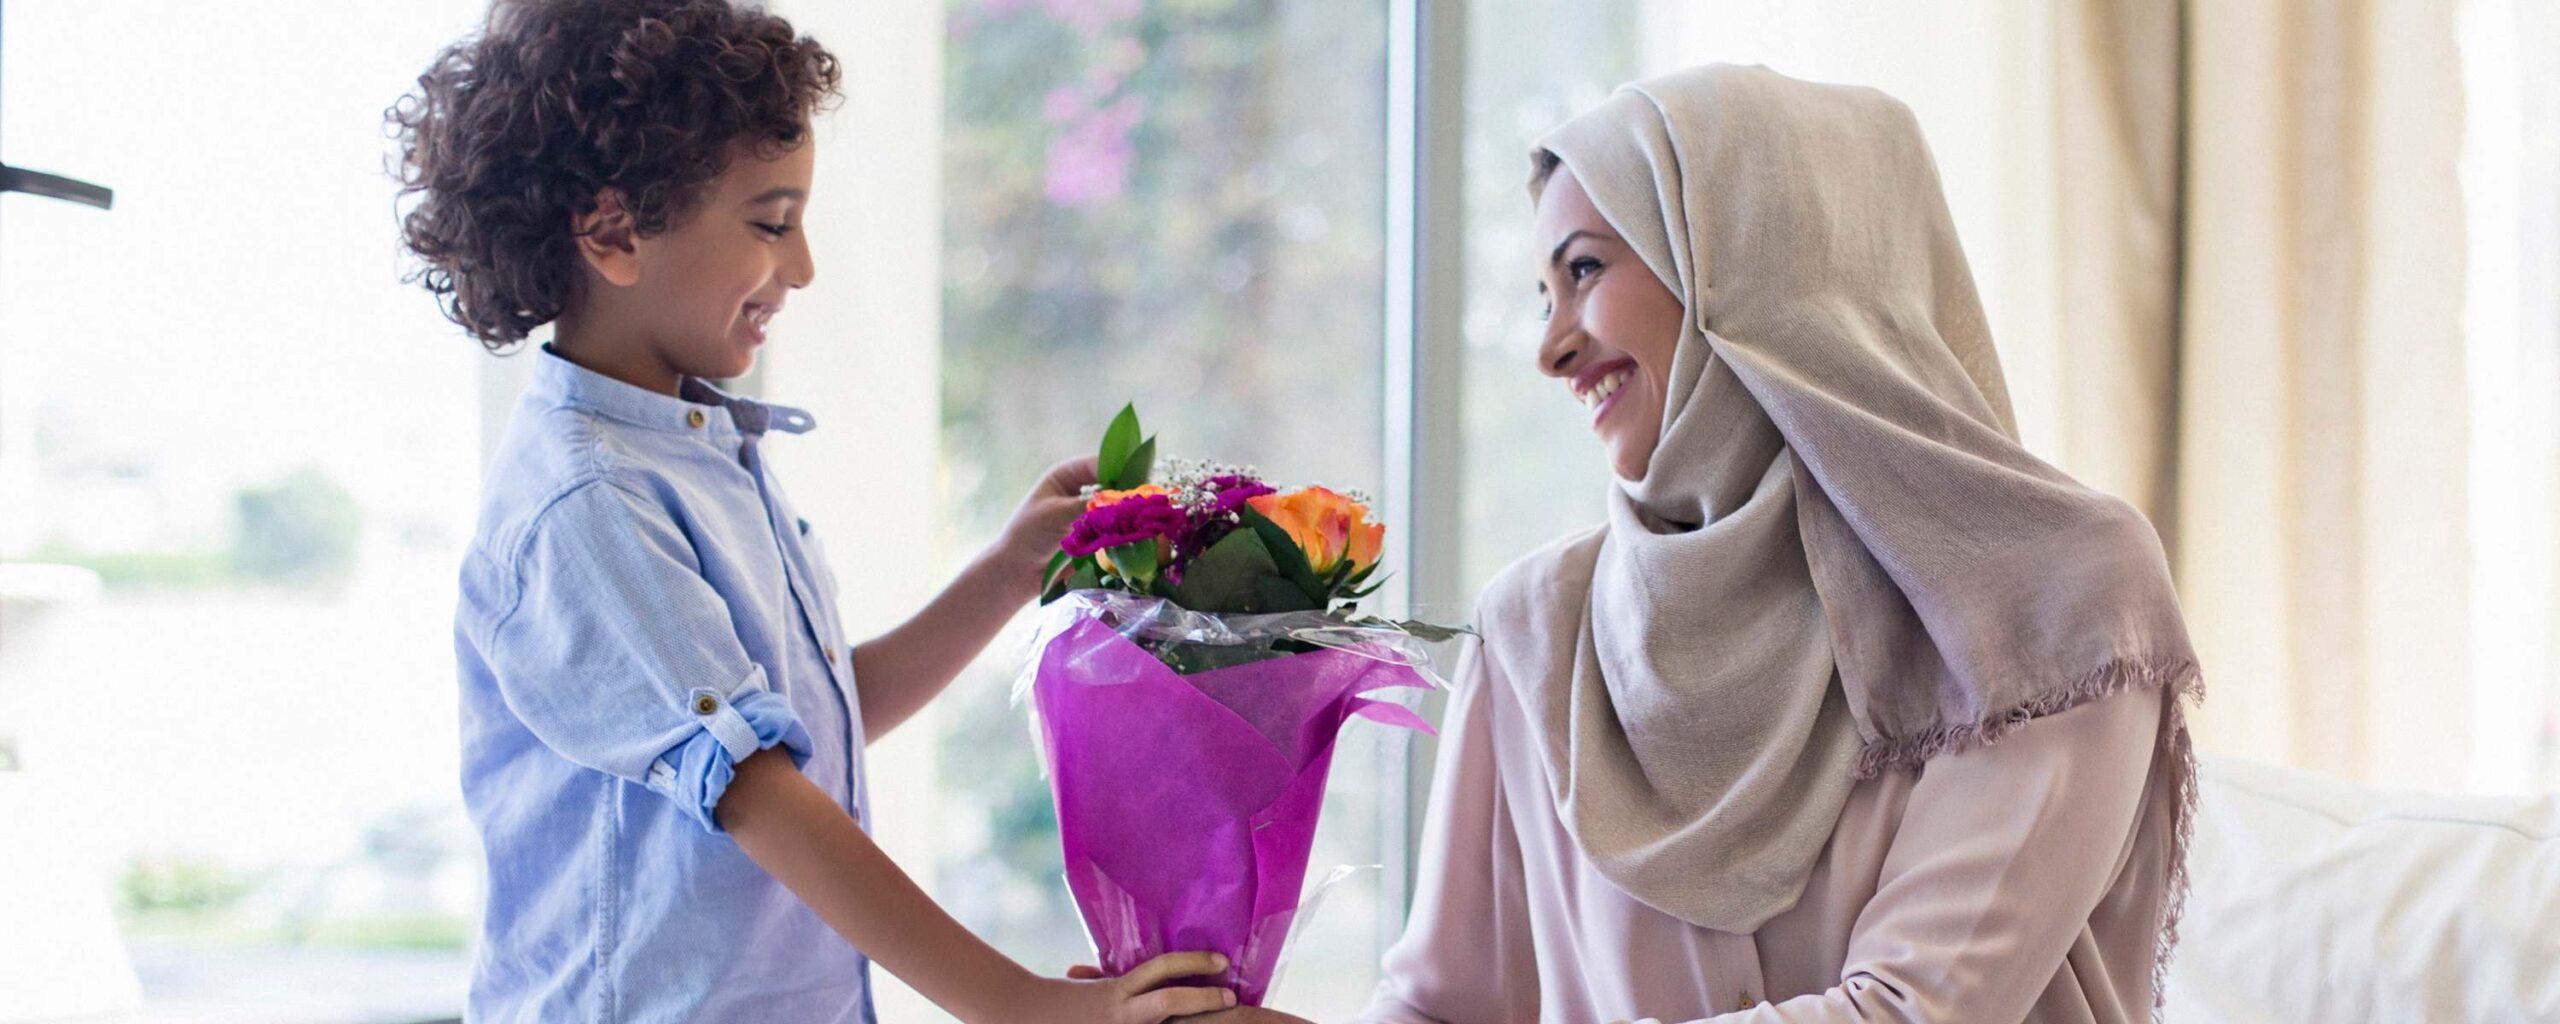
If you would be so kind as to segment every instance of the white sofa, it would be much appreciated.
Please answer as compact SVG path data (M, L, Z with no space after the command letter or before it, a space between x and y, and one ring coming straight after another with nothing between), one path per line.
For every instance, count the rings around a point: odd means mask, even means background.
M2399 1024L2560 1022L2560 797L2494 798L2384 792L2300 771L2255 763L2206 760L2196 834L2190 855L2193 887L2168 985L2167 1024Z

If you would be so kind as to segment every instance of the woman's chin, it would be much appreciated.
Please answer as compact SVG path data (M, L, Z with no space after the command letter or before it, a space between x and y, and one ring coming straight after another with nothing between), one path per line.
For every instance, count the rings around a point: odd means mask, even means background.
M1611 415L1598 424L1596 432L1614 473L1620 479L1631 483L1640 481L1647 474L1654 439L1634 436L1619 416Z
M1621 480L1630 483L1640 482L1647 473L1650 457L1650 447L1641 450L1628 439L1604 439L1604 446L1614 475Z

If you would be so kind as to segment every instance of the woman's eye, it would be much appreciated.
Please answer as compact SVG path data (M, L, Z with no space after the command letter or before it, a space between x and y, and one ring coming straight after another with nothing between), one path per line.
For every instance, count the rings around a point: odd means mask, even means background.
M1578 282L1599 271L1602 267L1602 263L1598 259L1590 257L1583 257L1572 261L1568 265L1568 270L1573 280Z
M768 236L777 239L787 235L791 229L790 225L784 224L754 223L754 227Z

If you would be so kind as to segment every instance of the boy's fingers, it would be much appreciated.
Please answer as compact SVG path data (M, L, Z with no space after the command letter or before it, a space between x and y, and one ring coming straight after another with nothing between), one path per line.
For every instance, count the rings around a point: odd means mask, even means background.
M1122 979L1130 992L1141 992L1155 988L1173 979L1218 974L1226 969L1227 959L1220 954L1204 952L1166 953L1140 964Z
M1132 1006L1140 1010L1145 1020L1152 1021L1218 1011L1234 1006L1234 994L1225 988L1165 988L1146 993L1133 1000Z
M1098 459L1092 455L1057 464L1052 469L1049 476L1061 485L1062 489L1071 492L1098 481Z
M1072 980L1097 980L1102 979L1106 976L1098 967L1080 964L1071 966L1067 969L1066 977Z

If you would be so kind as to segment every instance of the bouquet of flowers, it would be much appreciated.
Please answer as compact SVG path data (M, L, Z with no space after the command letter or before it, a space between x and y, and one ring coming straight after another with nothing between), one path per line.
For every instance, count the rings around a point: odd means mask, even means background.
M1434 687L1427 648L1457 630L1361 615L1356 602L1373 592L1384 530L1359 497L1313 486L1281 492L1247 468L1169 461L1159 482L1153 438L1143 437L1134 408L1124 408L1104 436L1097 469L1100 482L1048 568L1040 630L1016 696L1030 699L1056 803L1068 882L1104 970L1117 975L1160 953L1208 949L1228 956L1226 983L1249 1006L1265 997L1295 918L1337 733L1353 716L1428 732L1430 727L1409 708L1368 695L1386 687Z

